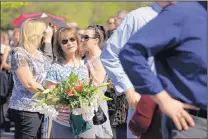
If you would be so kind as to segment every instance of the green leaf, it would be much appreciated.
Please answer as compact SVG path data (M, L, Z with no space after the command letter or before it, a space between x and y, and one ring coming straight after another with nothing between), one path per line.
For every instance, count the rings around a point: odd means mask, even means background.
M45 98L41 99L36 105L37 106L39 106L43 104L44 102L45 104Z
M79 96L79 101L82 108L83 105L82 96Z
M108 101L110 101L114 99L104 96L103 95L103 100Z
M49 89L47 89L41 92L44 94L48 94L51 90Z
M43 92L44 90L45 89L37 88L38 91Z
M36 92L32 97L32 99L33 99L37 98L40 94L40 92Z

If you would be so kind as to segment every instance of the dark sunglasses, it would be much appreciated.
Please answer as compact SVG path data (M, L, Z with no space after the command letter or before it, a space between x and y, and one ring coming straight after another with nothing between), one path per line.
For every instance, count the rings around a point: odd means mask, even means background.
M91 39L95 39L95 37L90 37L89 35L81 35L81 39L84 39L86 41L90 39L91 38Z
M72 42L76 41L76 38L74 37L70 37L72 38L64 39L60 42L64 45L68 43L68 41Z

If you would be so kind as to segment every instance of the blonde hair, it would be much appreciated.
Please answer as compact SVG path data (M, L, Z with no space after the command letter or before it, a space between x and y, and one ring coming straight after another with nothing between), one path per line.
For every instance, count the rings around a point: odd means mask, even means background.
M77 45L77 51L76 49L75 54L76 58L81 59L80 53L81 55L80 48L80 39L78 35L76 30L72 28L68 27L66 28L62 27L58 29L55 36L54 42L54 46L53 50L56 57L57 57L57 61L62 62L64 62L62 61L66 58L65 57L64 53L60 45L61 41L61 34L66 33L72 33L76 39Z
M29 19L25 20L21 26L20 31L20 35L19 46L17 47L21 47L27 51L28 51L29 48L33 46L34 48L34 46L38 49L40 46L41 40L43 36L44 31L46 30L47 26L41 19Z

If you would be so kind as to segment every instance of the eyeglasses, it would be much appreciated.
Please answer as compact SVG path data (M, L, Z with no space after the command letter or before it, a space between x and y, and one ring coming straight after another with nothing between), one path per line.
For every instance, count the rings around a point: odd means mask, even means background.
M72 38L64 39L60 42L64 45L68 43L68 41L72 42L76 41L76 38L74 37L70 37Z
M90 37L89 35L81 35L81 39L85 39L83 40L87 41L91 38L91 39L95 39L95 37Z

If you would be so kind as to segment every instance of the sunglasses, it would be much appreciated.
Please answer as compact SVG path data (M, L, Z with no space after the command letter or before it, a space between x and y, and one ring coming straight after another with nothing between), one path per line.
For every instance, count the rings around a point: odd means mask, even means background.
M72 38L64 39L60 42L64 45L68 44L68 41L72 42L76 41L76 38L74 37L70 37Z
M91 39L95 39L95 37L90 37L89 35L81 35L81 39L85 39L83 40L87 41L91 38Z
M113 22L108 22L109 25L110 23L110 25L115 23Z

